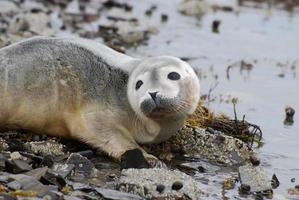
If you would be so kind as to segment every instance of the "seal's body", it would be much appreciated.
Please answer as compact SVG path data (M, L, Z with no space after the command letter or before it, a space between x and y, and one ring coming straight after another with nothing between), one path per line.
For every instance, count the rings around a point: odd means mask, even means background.
M197 77L191 67L186 63L174 57L155 57L143 59L135 59L115 51L105 46L92 41L78 38L67 39L59 38L36 37L0 49L0 129L23 129L51 135L76 138L104 151L113 157L119 159L122 154L128 150L138 148L137 143L151 143L165 141L182 126L187 115L193 112L199 99L199 85ZM143 151L146 158L151 156Z

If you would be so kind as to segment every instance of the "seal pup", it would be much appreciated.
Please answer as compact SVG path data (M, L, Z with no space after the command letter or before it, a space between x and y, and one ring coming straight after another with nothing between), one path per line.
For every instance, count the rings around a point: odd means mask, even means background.
M34 37L0 49L0 129L17 129L28 130L38 133L43 133L53 136L75 138L105 152L109 155L119 160L125 152L134 149L140 149L145 159L151 163L156 163L157 159L143 150L138 144L158 143L166 140L182 127L187 116L194 111L199 100L199 93L200 87L198 78L192 68L185 62L175 57L165 56L152 57L141 59L133 58L115 51L104 45L90 40L79 38L66 38Z

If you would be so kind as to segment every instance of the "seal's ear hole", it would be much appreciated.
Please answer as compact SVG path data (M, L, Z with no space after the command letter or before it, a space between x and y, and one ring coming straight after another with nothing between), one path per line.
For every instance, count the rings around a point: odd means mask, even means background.
M179 73L175 72L172 72L168 74L168 79L173 80L179 80L181 77Z
M139 81L137 81L135 88L137 91L143 84L143 83L140 79Z

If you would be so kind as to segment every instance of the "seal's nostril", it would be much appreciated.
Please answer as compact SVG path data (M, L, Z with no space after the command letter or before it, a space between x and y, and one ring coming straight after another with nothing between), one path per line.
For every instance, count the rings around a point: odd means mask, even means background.
M149 92L150 95L155 102L156 98L158 92Z

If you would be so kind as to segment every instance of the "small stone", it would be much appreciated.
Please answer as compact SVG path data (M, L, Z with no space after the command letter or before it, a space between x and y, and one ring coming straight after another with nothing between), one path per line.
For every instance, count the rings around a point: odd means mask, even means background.
M215 33L219 33L219 27L221 23L221 21L219 20L214 20L212 23L212 32Z
M241 184L240 188L239 189L240 193L243 194L249 195L250 193L250 186L245 184Z
M75 173L80 174L81 174L86 177L88 177L92 174L94 167L93 163L85 157L77 153L72 153L69 157L67 161L66 160L66 164L72 164L74 165L74 169Z
M295 180L297 179L293 178L292 177L291 182L295 182Z
M225 137L221 135L217 135L214 141L214 143L218 144L219 145L224 143L226 138Z
M48 167L44 167L40 168L37 168L32 170L25 173L26 175L34 177L38 180L40 180L42 176L44 176L48 170Z
M28 149L32 151L34 153L39 155L44 156L50 155L55 157L56 156L61 156L66 154L63 152L64 146L54 140L48 140L46 141L32 142L28 142L25 144L27 148Z
M145 39L145 33L142 31L135 31L133 32L129 32L121 34L121 38L123 42L130 45L133 44L140 42Z
M52 168L51 170L50 168L50 170L59 175L63 178L65 178L70 175L72 171L75 167L75 165L73 164L65 164L55 163Z
M32 141L40 141L40 135L36 135L36 134L32 136Z
M295 109L289 106L288 105L285 109L286 116L284 120L284 124L287 125L293 125L294 121L294 119Z
M239 172L240 180L242 184L250 186L251 193L252 192L261 192L269 190L272 190L271 180L268 176L264 169L260 166L262 165L256 166L254 166L250 163L247 164L239 167Z
M53 156L49 155L48 155L44 156L44 157L41 163L42 166L46 166L50 168L52 167L54 163L54 159Z
M8 176L6 175L0 175L0 182L4 183L3 182L5 183L6 182L8 181Z
M125 169L121 171L121 176L119 182L116 187L119 191L127 192L140 195L144 199L185 199L184 197L188 197L186 199L200 199L201 193L198 183L190 176L180 171L176 170L171 170L156 168L152 168L148 169ZM165 187L162 193L157 191L157 185L163 184ZM179 183L173 183L177 181Z
M90 185L82 183L69 181L66 183L69 185L74 189L72 190L91 190L92 188Z
M198 166L198 172L201 173L205 173L206 171L206 169L202 166Z
M173 183L172 188L174 190L179 190L183 187L183 183L179 181L177 181Z
M295 113L295 109L289 106L288 105L285 109L286 116L291 117L293 117Z
M1 199L6 200L15 200L16 198L6 193L0 193L0 199L3 200Z
M17 152L12 152L10 155L11 159L13 160L17 160L22 158L22 156L19 152L15 151Z
M292 195L299 195L299 189L293 188L289 188L288 191L289 194Z
M235 184L235 182L232 178L229 178L225 179L223 183L223 187L225 190L229 190L234 188Z
M10 175L9 178L13 180L15 180L21 184L21 186L22 190L27 191L37 192L37 196L41 197L45 195L49 192L49 188L48 188L42 184L37 180L33 177L22 174L18 174L14 175Z
M250 156L250 162L251 162L253 166L257 166L260 165L260 160L255 156Z
M160 193L162 193L164 191L165 187L163 184L159 184L159 186L158 184L156 190Z
M164 22L168 21L168 15L164 14L162 14L161 17L161 21Z
M22 185L17 181L12 181L8 183L7 186L9 188L13 190L17 190L21 189Z
M65 185L66 187L66 181L60 176L56 174L51 172L52 171L48 171L41 179L41 182L44 184L49 185L53 185L58 186L61 190Z
M8 144L9 145L8 150L12 152L15 151L22 151L26 150L24 143L18 140L14 139L13 139L9 141Z
M272 177L271 184L273 189L277 188L280 184L280 183L276 175L274 173Z
M17 174L18 173L20 173L32 170L32 168L29 164L22 160L10 160L12 161L7 161L6 164L6 168L9 172Z

